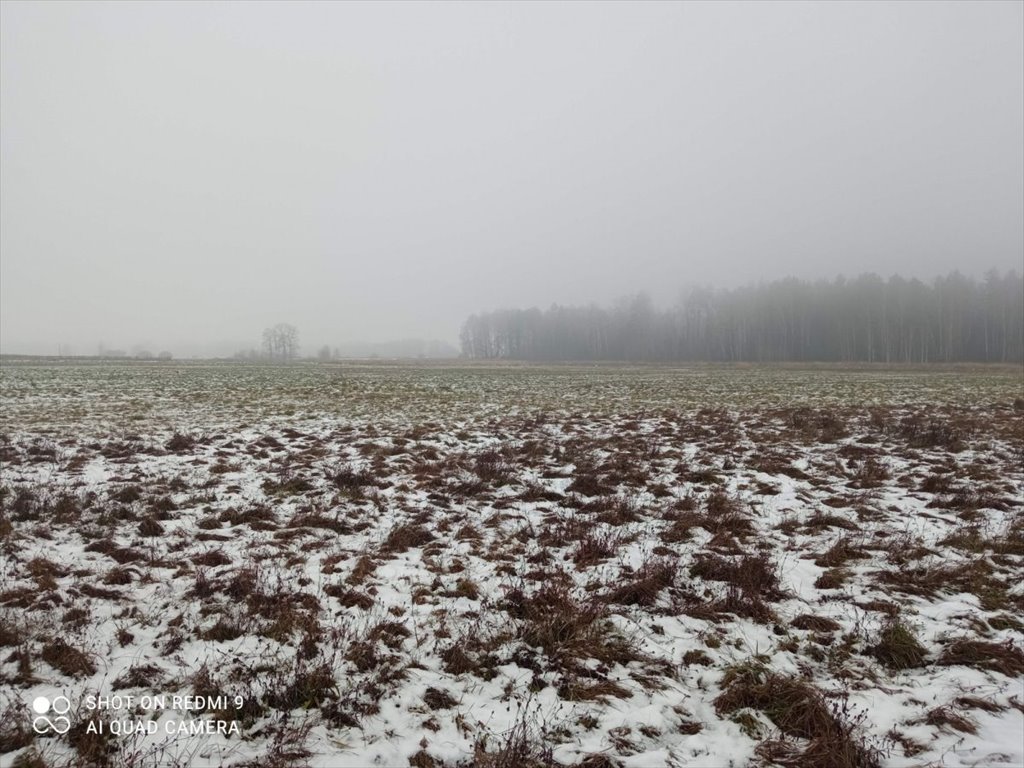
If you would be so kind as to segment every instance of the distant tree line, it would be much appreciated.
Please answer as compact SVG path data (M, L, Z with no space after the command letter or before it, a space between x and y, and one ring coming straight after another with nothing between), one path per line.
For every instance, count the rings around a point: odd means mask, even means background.
M143 347L138 345L134 346L130 353L122 349L111 349L106 347L104 343L100 342L97 347L96 357L103 359L110 358L120 359L125 358L133 358L139 360L151 360L168 361L173 359L172 353L165 350L155 354ZM58 344L58 357L69 357L76 356L72 347L65 344Z
M452 358L457 356L457 350L446 342L424 339L407 339L385 342L349 342L340 346L321 345L312 355L300 356L299 330L289 323L280 323L264 330L260 347L237 350L232 356L236 360L258 363L292 363L302 359L328 362L356 358Z
M505 309L473 315L464 322L460 337L463 355L475 359L665 361L833 361L907 363L950 362L1021 362L1024 358L1024 278L1014 270L1004 274L992 270L981 282L956 272L927 283L895 276L886 280L874 274L809 283L792 278L730 290L693 289L674 306L659 311L644 293L624 300L612 308L552 306L548 309Z

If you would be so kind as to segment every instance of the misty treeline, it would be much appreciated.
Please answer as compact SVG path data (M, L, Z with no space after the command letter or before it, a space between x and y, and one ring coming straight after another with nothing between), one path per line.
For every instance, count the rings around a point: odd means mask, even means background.
M315 360L325 362L355 358L452 358L458 355L457 350L446 342L421 339L407 339L385 342L350 342L337 346L323 345L317 348L315 356L309 355L304 357L300 354L299 331L295 326L288 323L279 323L263 330L261 346L235 351L233 359L250 362L292 363L302 360Z
M809 361L916 363L941 362L1020 362L1024 357L1024 278L1014 271L1003 274L991 270L981 282L954 271L929 283L895 276L886 280L874 274L811 283L792 278L730 290L699 288L688 291L673 307L658 310L644 293L624 300L612 308L552 306L548 309L506 309L470 316L460 333L463 355L478 359L672 361Z

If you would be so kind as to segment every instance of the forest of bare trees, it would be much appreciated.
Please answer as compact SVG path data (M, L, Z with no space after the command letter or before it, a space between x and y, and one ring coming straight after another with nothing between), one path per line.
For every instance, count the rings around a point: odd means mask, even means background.
M929 283L895 276L886 280L874 274L811 283L791 278L732 290L693 289L671 308L659 311L644 294L621 301L613 308L552 306L548 309L499 310L471 316L462 326L461 341L463 356L478 359L673 361L833 361L907 363L950 362L1021 362L1024 358L1024 278L1015 271L1002 274L993 270L981 281L954 272Z

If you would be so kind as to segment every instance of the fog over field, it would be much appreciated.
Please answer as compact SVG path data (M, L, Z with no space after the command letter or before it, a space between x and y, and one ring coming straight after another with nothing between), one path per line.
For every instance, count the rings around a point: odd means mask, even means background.
M28 768L1021 768L1024 757L1024 2L0 2L0 767Z
M4 2L0 22L0 349L9 353L94 353L100 348L171 350L176 355L225 355L260 343L262 329L282 321L299 327L304 354L320 347L419 338L455 344L468 315L500 309L612 303L624 295L646 290L660 307L698 283L730 288L791 275L808 280L869 272L927 279L957 269L980 279L987 269L1020 269L1024 247L1024 51L1021 3L804 3L240 4Z

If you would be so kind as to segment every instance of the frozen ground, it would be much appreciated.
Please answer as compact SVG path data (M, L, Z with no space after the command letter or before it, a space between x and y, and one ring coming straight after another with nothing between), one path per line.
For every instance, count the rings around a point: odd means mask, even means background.
M161 365L5 366L0 372L0 569L0 760L4 765L519 766L563 764L643 766L1024 765L1024 403L1020 370L903 371L773 368L482 367ZM35 734L33 699L68 696L70 732ZM96 708L90 696L116 696L127 709Z

